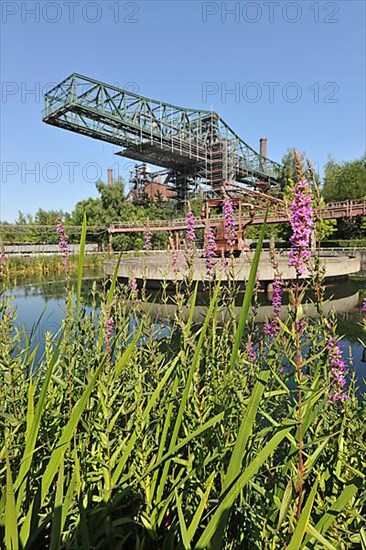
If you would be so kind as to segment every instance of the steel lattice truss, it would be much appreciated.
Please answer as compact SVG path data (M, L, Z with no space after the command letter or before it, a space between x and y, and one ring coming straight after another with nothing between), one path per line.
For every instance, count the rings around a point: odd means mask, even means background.
M170 169L173 173L169 181L174 181L181 199L192 185L202 184L215 191L230 183L248 184L254 186L259 181L274 185L279 181L281 169L279 164L262 156L248 145L215 113L210 111L186 109L148 98L118 88L77 74L73 74L45 94L44 122L120 146L122 150L118 153L122 156Z

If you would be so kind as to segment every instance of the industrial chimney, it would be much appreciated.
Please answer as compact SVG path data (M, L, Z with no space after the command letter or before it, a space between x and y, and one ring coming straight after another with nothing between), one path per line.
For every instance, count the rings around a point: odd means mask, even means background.
M108 185L112 185L113 183L113 170L112 168L108 168L107 171L107 177Z
M261 157L267 158L267 138L260 138L260 153Z
M260 165L263 172L265 171L266 164L267 150L267 138L260 138L260 144L259 142L260 148Z

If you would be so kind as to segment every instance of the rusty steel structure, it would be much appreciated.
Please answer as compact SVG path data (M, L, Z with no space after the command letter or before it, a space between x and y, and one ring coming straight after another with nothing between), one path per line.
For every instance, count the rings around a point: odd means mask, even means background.
M187 226L185 217L180 219L166 220L151 220L147 222L116 222L108 227L108 234L143 232L148 228L152 232L169 231L173 232L186 230ZM366 198L363 199L329 203L319 211L319 215L324 219L352 218L359 216L366 216ZM254 225L259 225L263 224L265 215L265 206L263 204L253 211L253 204L245 203L247 210L241 213L241 224L248 224L248 222ZM284 223L289 223L289 214L286 209L283 202L277 199L273 199L276 206L268 215L267 223L271 224ZM210 215L210 226L216 227L223 223L223 214ZM202 229L205 227L205 217L196 219L196 229ZM239 224L239 219L236 215L236 223Z
M279 199L260 194L262 193L252 192L252 202L245 202L241 197L231 198L235 219L235 242L229 245L225 229L223 212L223 198L210 199L206 200L200 215L195 221L195 229L211 228L215 234L216 255L232 254L236 256L249 249L244 239L245 235L245 229L250 225L262 225L265 219L267 224L289 223L290 217L285 203ZM110 225L108 229L110 251L113 251L113 235L120 233L131 233L148 231L153 232L165 231L170 233L170 247L180 248L180 234L187 229L187 222L185 218L169 220L154 220L146 222L123 222ZM315 214L325 220L343 218L352 218L360 216L366 216L366 198L363 199L329 203L323 208L319 208Z
M256 151L240 138L217 113L205 110L188 109L145 97L87 77L74 73L45 94L45 107L43 118L45 123L120 146L119 155L162 168L166 171L163 183L173 189L177 203L183 204L195 190L202 189L210 193L211 197L220 197L222 188L230 188L231 184L258 189L266 192L279 186L282 166L266 157L266 140L262 137L260 153Z
M252 190L245 201L240 198L232 198L236 212L235 218L237 233L234 254L239 253L247 248L244 242L245 228L249 225L263 225L266 209L269 202L272 206L268 212L267 224L289 223L289 215L282 200L271 197L268 201L268 197ZM108 233L110 249L113 249L113 236L122 233L142 233L147 230L154 232L169 232L172 236L171 241L177 249L180 241L179 235L187 230L187 223L185 217L180 219L119 222L114 223L109 226L88 226L87 231L88 235L94 239ZM200 217L196 218L195 225L196 229L204 229L209 224L216 234L217 252L226 252L231 248L227 246L223 226L222 199L207 199ZM7 245L20 245L24 247L24 243L16 243L13 238L20 233L31 233L33 240L38 234L39 238L39 245L44 246L43 238L55 234L55 225L9 224L0 224L0 251ZM360 216L366 216L366 197L363 199L329 203L317 213L323 219L353 218ZM81 232L82 226L67 226L67 231L77 234ZM252 202L248 201L252 198Z
M263 224L266 209L270 211L266 223L287 223L289 218L285 203L275 196L281 188L282 166L267 157L267 140L261 137L259 153L242 140L217 113L205 110L188 109L153 99L74 73L45 94L45 107L43 118L45 123L113 144L121 148L116 154L144 163L136 167L131 177L131 199L138 204L147 200L174 201L181 206L197 193L206 199L203 217L197 221L197 229L209 225L215 229L217 245L221 252L227 252L227 243L224 235L223 216L219 213L224 198L229 196L236 211L236 235L235 252L239 253L245 249L244 230L248 224ZM184 218L171 221L125 222L112 224L107 230L112 244L113 235L118 233L141 232L145 230L178 232L187 229ZM366 215L366 200L329 204L321 212L323 219ZM113 184L113 174L108 170L108 183ZM153 173L148 165L160 168Z
M230 253L237 255L244 251L248 251L249 247L244 240L245 230L248 225L252 224L255 216L255 210L253 204L249 203L244 203L241 197L230 199L235 219L235 237L231 243L228 242L227 233L225 229L225 221L220 215L220 220L216 218L215 223L212 223L212 216L223 211L224 198L219 198L209 199L205 202L200 215L205 225L205 229L212 229L215 236L215 254L220 255ZM243 219L243 214L247 208L249 214L249 219Z

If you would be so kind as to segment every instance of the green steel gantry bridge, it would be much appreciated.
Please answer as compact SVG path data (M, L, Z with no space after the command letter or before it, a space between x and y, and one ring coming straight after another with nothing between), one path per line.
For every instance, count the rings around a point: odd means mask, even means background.
M218 195L222 188L231 184L242 187L249 186L266 191L279 183L282 166L257 152L243 141L216 113L210 111L187 109L145 97L74 73L45 94L44 122L56 126L114 144L122 148L118 155L158 166L169 170L169 185L175 187L178 200L183 201L188 197L189 191L200 186Z

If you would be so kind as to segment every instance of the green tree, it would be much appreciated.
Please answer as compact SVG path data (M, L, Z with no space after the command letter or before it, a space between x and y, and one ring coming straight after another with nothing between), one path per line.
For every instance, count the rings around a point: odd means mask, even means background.
M323 196L326 202L349 200L366 197L366 157L352 161L337 163L330 157L325 169L324 185L322 191ZM358 216L360 217L347 219L347 218L338 219L336 225L336 230L334 236L341 239L352 239L365 238L366 234L366 216Z
M299 179L300 175L298 172L296 160L295 155L295 150L294 148L288 149L287 153L283 156L282 161L281 186L284 193L287 186L291 186L295 181ZM305 177L308 181L313 181L308 166L306 159L306 154L304 151L301 155L302 164ZM321 184L319 175L315 169L314 172L315 177L317 185Z
M33 221L35 225L52 225L50 226L56 225L58 219L64 220L65 216L63 210L46 210L39 208L34 216Z
M357 160L340 163L336 163L331 157L325 168L325 173L323 191L323 196L327 202L361 198L366 197L366 157Z

